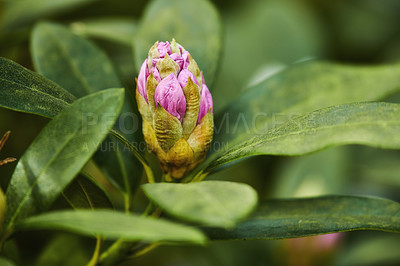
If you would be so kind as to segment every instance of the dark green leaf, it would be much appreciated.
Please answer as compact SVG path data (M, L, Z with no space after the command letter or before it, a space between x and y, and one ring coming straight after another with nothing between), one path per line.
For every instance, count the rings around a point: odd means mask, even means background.
M213 239L277 239L299 237L337 232L357 230L380 230L400 233L400 204L386 199L354 196L327 196L318 198L294 199L270 200L264 202L254 214L248 220L238 225L233 231L227 231L220 229L205 229L209 236Z
M144 184L142 187L147 196L169 214L183 220L189 221L211 226L231 228L240 220L246 217L253 210L257 203L257 193L247 184L222 181L207 181L185 184L165 183Z
M89 209L106 208L113 208L112 204L105 191L93 180L87 177L79 176L73 180L73 181L63 193L62 192L63 196L72 208L77 209L85 208Z
M124 93L123 89L108 89L78 100L64 110L46 126L20 159L6 192L8 208L5 224L11 227L15 221L43 210L49 206L71 181L94 153L113 125L122 105ZM95 123L86 119L89 115L96 119Z
M40 23L35 26L32 35L32 42L33 60L39 72L60 84L79 98L90 93L111 87L120 87L121 84L112 63L105 53L88 40L74 34L68 29L60 25L49 23ZM141 171L140 165L135 159L133 155L116 141L113 137L107 137L106 141L102 143L101 148L95 155L94 159L98 164L101 169L118 189L127 193L133 192L137 187L140 181ZM123 132L129 132L131 142L135 136L135 132L131 132L134 126L128 123L134 123L135 115L132 111L129 100L127 98L120 116L116 123L115 127Z
M140 184L143 169L140 163L130 150L126 147L113 136L108 136L105 141L101 145L99 151L94 155L94 159L103 173L107 176L110 182L119 190L123 192L128 196L130 194L134 194Z
M256 135L261 135L289 120L296 116L334 105L356 102L380 100L400 90L400 64L376 66L356 66L316 61L310 61L296 64L270 77L245 91L237 100L233 102L224 110L215 116L215 134L214 141L225 143L231 146Z
M391 149L400 149L400 140L399 136L400 128L400 105L387 103L356 103L331 107L319 110L297 118L293 118L282 126L271 130L265 134L261 134L239 144L224 150L221 154L211 156L208 161L212 162L207 167L206 172L210 171L224 164L244 157L263 154L276 155L302 155L330 147L348 144L359 144Z
M185 48L193 56L194 60L198 63L199 67L204 73L206 83L210 86L214 80L220 56L222 45L222 29L219 14L212 4L207 1L201 0L188 0L184 1L176 0L156 0L151 3L146 10L134 39L134 53L136 65L136 69L140 69L141 65L147 56L149 50L156 41L169 41L173 38Z
M0 58L0 106L17 111L36 114L47 117L52 117L54 116L75 100L75 97L53 82L38 74L33 72L10 60L4 58Z
M93 237L97 236L101 236L108 239L117 239L122 238L126 240L135 241L141 240L148 242L168 241L171 242L187 242L199 244L203 244L206 240L205 236L197 229L163 220L145 217L108 210L76 210L72 211L61 211L43 214L26 219L17 225L17 229L21 230L42 229L61 229Z
M38 72L56 82L76 96L81 97L100 90L109 88L122 87L120 82L111 62L104 52L87 40L74 34L66 28L60 25L52 23L39 23L33 28L31 46L33 62Z
M9 29L26 25L42 17L50 15L54 15L60 13L64 13L76 7L92 2L97 0L58 0L54 1L42 0L22 0L20 1L9 1L5 4L7 4L4 15L3 20L2 20L4 28Z

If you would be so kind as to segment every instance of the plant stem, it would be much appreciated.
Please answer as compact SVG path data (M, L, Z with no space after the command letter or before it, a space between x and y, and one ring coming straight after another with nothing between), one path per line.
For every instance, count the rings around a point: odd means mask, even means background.
M207 172L205 173L201 171L197 174L196 174L190 182L197 182L202 181L209 173Z
M125 240L119 239L110 246L106 251L101 254L99 261L99 265L104 266L110 266L115 265L122 261L126 258L129 253L130 249L134 246L134 243L128 242L123 241Z
M113 129L109 132L114 136L126 146L141 163L143 166L146 173L147 177L149 183L154 183L155 181L153 172L145 158L142 156L135 146L131 143L119 132L114 129Z
M136 251L133 255L129 257L131 259L139 257L144 255L153 250L162 244L160 243L154 243L150 244L144 244L144 246L140 249Z
M145 170L148 181L148 183L155 183L155 180L153 172L151 168L147 165L143 165L144 169Z
M91 259L88 263L87 266L94 266L96 265L99 258L102 243L102 239L99 237L97 237L97 239L95 249L93 253L93 255Z
M144 254L152 250L157 247L160 243L154 243L150 244L146 243L141 246L141 244L137 242L135 243L130 242L126 242L120 238L110 246L106 251L101 254L99 261L99 265L104 266L115 265L128 257L133 258ZM156 207L150 202L145 211L142 215L145 216L149 215L157 219L162 213L160 208ZM132 249L136 245L144 248L139 248L131 255ZM136 254L139 253L139 255Z

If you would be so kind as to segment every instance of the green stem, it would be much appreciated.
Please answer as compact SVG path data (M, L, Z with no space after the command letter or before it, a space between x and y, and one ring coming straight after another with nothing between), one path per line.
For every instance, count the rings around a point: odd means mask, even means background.
M129 213L130 212L131 204L131 189L129 179L126 172L125 165L123 161L123 159L119 150L117 150L116 154L120 167L122 174L123 179L125 188L126 189L126 193L124 193L124 198L125 212Z
M88 263L87 266L94 266L96 265L99 258L102 243L102 239L99 237L97 237L97 239L95 249L93 253L93 255L91 259Z
M128 140L119 132L114 129L113 129L109 132L114 136L126 146L141 163L143 166L146 173L147 177L149 183L154 183L155 181L153 172L145 158L144 158L133 144Z
M209 173L210 172L205 172L201 171L199 172L190 180L185 179L182 181L186 183L191 182L198 182L203 180Z
M160 243L154 243L150 244L144 244L144 246L139 249L135 251L133 255L129 257L129 259L133 259L144 255L153 250L162 244Z
M147 165L143 165L144 169L146 173L147 177L149 183L155 183L155 180L153 172L151 168Z
M104 266L109 266L116 265L125 259L129 254L130 249L134 246L135 243L127 242L121 239L119 239L110 246L106 251L101 254L99 261L99 265Z
M130 242L126 242L120 238L110 246L106 251L101 254L99 261L99 265L104 266L115 265L129 257L132 258L142 255L150 251L158 246L160 244L154 243L150 244L146 243L141 245L141 243L136 242L134 243ZM149 203L145 211L142 215L145 216L151 216L155 218L161 217L161 208L155 207L153 203ZM136 245L139 249L131 251ZM139 255L136 254L139 253Z

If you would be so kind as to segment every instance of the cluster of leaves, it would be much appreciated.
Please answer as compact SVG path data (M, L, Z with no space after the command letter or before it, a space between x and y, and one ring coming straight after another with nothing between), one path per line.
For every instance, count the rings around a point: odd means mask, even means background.
M96 238L96 247L91 263L113 264L129 255L138 255L161 243L203 244L213 239L278 239L366 229L400 232L400 204L386 199L356 196L326 196L302 199L268 200L260 202L258 208L256 191L246 184L224 181L201 181L208 175L249 156L260 155L304 155L331 147L347 144L359 144L388 149L400 149L400 104L376 102L400 90L400 65L352 66L327 62L311 61L296 64L264 80L248 89L241 97L216 114L216 126L227 125L226 129L217 131L213 141L227 143L223 149L211 149L208 158L179 184L158 182L157 171L149 159L149 154L137 149L133 143L142 141L140 134L121 134L121 114L138 112L132 102L132 91L121 89L126 78L113 64L106 53L85 37L105 38L126 45L133 45L134 57L131 63L138 69L148 50L155 41L175 38L191 52L212 85L216 73L222 44L220 18L213 6L204 0L151 2L139 24L121 20L89 22L67 26L49 22L36 23L31 32L30 44L35 73L8 59L0 58L0 107L41 116L51 119L19 160L1 203L7 207L2 228L1 245L20 231L43 229L65 230ZM143 171L149 182L141 187L151 203L141 215L133 213L133 199L137 194ZM114 205L100 179L92 168L102 173L124 198L124 212ZM47 9L33 10L30 16L14 22L20 6L16 4L9 11L6 26L11 28L34 21ZM48 210L60 196L70 204L67 210ZM113 143L117 148L119 141L129 149L100 150L102 143ZM275 128L272 114L288 114L282 125ZM58 10L75 1L59 1ZM101 244L103 239L116 240L109 246ZM239 118L255 122L250 125L237 122ZM128 30L120 32L112 30L115 25ZM208 13L208 20L204 21L201 13ZM259 117L260 112L270 115ZM192 27L176 27L188 24Z

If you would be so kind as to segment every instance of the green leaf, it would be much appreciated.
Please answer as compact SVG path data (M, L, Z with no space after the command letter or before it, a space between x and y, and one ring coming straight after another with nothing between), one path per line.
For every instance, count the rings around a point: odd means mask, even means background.
M11 227L15 221L44 210L49 206L72 180L93 154L114 123L122 105L124 93L123 89L109 89L88 96L78 100L68 107L57 116L45 127L20 159L18 163L6 192L8 207L5 224ZM87 120L88 115L96 118L96 124Z
M33 72L10 60L4 58L0 58L0 106L17 111L36 114L47 117L53 117L76 99L75 97L53 82L38 74Z
M98 48L91 42L83 38L72 33L68 28L52 23L40 23L35 26L32 35L31 47L33 52L33 60L36 67L40 73L62 85L65 88L78 97L81 97L93 92L112 87L122 87L112 63L103 51ZM141 167L130 152L122 149L117 141L111 137L107 137L94 157L100 168L117 188L127 193L133 193L138 186L140 179ZM127 98L120 116L116 123L115 127L123 132L132 128L125 121L131 122L133 115L132 109ZM136 137L134 133L130 133L131 137L130 140L133 141L132 137Z
M204 72L205 79L209 87L213 82L215 77L222 47L222 32L221 19L216 9L210 2L203 0L188 0L184 1L176 0L157 0L150 3L143 16L133 42L134 48L134 53L136 65L136 69L140 69L141 65L147 56L149 50L157 40L162 41L170 41L173 37L179 43L188 51L189 51L201 70Z
M80 209L84 208L88 209L107 208L113 208L111 201L106 193L95 181L88 177L79 176L73 180L73 181L68 187L62 194L65 199L73 209Z
M47 229L58 229L65 230L93 237L100 236L109 239L117 239L121 238L131 241L137 241L156 242L160 241L177 242L186 242L200 244L205 243L206 239L204 235L197 229L163 220L145 217L109 210L76 210L72 211L61 211L43 214L26 219L17 225L17 230Z
M398 133L400 130L400 105L387 103L355 103L325 108L291 120L279 127L271 130L265 134L261 134L239 144L224 150L223 153L212 156L207 161L211 162L205 171L208 172L226 163L245 157L262 154L275 155L301 155L306 154L330 147L348 144L359 144L382 148L395 149L400 149L400 139Z
M245 91L237 100L233 102L224 110L216 115L215 122L215 128L216 134L213 141L227 143L231 146L239 143L253 136L263 134L287 121L292 119L296 116L331 106L348 103L380 100L400 90L400 64L376 66L358 66L346 65L328 62L309 61L296 64L268 78Z
M276 239L300 237L321 234L358 230L378 230L395 232L400 233L400 204L390 200L378 198L355 196L324 196L326 197L298 199L266 200L250 218L237 226L234 230L228 231L220 229L205 229L211 239Z
M109 88L122 87L117 75L111 62L103 51L87 40L74 34L67 28L58 24L43 22L45 23L38 23L34 28L32 32L32 41L31 43L32 57L35 67L41 74L56 82L76 96L81 97L100 90Z
M71 23L71 27L72 31L77 34L88 37L92 37L112 41L131 46L133 36L137 29L137 24L136 20L129 18L111 17L109 18L103 18L93 19Z
M247 184L222 181L206 181L200 182L184 184L164 183L155 183L142 185L143 190L147 196L169 214L180 219L205 225L211 226L231 228L240 220L246 217L255 207L257 203L257 193Z
M58 0L54 1L42 0L21 0L19 1L9 1L5 4L7 4L2 22L4 28L8 29L12 29L18 27L26 25L42 17L50 15L54 16L55 14L64 13L73 9L91 2L95 1L97 0Z

